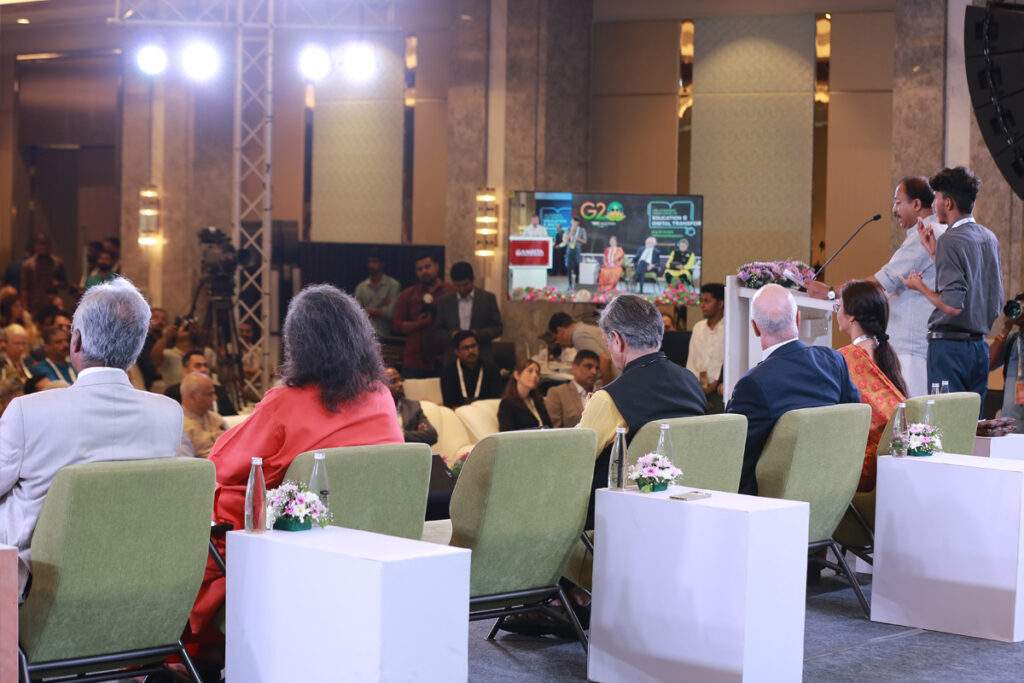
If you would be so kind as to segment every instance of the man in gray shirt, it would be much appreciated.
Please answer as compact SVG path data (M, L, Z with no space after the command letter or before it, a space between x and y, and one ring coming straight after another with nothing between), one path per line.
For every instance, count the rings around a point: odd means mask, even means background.
M391 324L396 301L400 290L400 282L384 273L384 261L379 250L371 247L367 260L367 269L370 276L357 285L354 295L359 304L366 310L379 337L391 335Z
M984 338L999 315L1003 302L999 243L992 232L975 222L971 214L981 181L964 167L943 169L929 181L935 195L934 207L938 220L949 227L938 239L931 228L919 220L920 242L934 259L936 271L936 287L933 291L923 281L920 273L912 271L903 281L906 286L924 294L936 309L929 319L928 377L930 384L947 380L951 391L970 391L980 394L984 406L989 367L989 350Z

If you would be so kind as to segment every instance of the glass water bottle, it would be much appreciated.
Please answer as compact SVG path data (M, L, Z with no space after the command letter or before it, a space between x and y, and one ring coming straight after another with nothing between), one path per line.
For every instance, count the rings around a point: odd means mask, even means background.
M936 414L935 399L927 399L926 405L922 421L925 424L933 427L937 426L936 420L937 420Z
M656 449L656 454L663 456L675 465L673 446L670 431L670 425L663 423L660 426L660 431L659 438Z
M265 481L262 468L262 458L254 457L251 460L251 468L246 490L245 503L245 531L255 533L261 533L265 531L266 523L266 494Z
M330 493L326 463L325 458L325 453L317 451L314 455L314 462L308 485L309 490L317 494L325 507L329 514L330 508L329 500Z
M891 454L895 457L905 457L907 453L906 442L907 421L906 418L906 404L901 402L898 407L893 420ZM901 441L897 444L897 438Z
M626 453L627 449L625 437L626 433L626 428L622 427L618 427L613 442L609 465L609 473L608 488L612 490L621 490L625 488L627 476Z

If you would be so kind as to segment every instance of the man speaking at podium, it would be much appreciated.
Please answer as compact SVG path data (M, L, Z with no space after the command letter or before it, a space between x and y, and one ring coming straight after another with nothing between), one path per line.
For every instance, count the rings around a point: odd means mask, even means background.
M905 286L901 279L913 271L920 273L924 282L930 286L935 284L935 264L918 237L918 219L938 237L946 230L933 213L934 194L926 178L919 176L909 176L902 179L895 189L892 212L900 227L906 231L905 238L888 262L873 275L865 278L880 285L887 293L890 312L887 332L899 358L903 376L907 384L908 397L928 394L927 351L928 319L934 309L930 301L921 293ZM821 282L811 281L805 283L808 294L818 299L835 299L835 289Z

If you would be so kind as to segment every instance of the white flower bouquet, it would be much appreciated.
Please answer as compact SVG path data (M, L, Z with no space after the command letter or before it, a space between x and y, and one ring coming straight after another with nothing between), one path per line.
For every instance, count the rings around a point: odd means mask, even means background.
M674 466L668 458L656 453L649 453L638 458L637 462L628 469L627 474L628 478L636 481L640 491L646 493L665 490L667 486L683 474L682 470Z
M942 450L941 435L940 430L933 426L922 423L914 423L909 425L906 432L902 434L894 434L892 438L892 452L905 449L908 456L926 456Z
M267 493L267 524L275 529L294 530L310 528L313 522L324 528L329 522L330 516L327 508L322 502L317 494L309 490L306 485L290 482L286 482Z

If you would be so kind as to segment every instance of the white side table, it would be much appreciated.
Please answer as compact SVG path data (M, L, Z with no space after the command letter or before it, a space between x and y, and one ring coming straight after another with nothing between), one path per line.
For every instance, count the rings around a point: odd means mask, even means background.
M809 509L808 503L716 492L706 499L685 502L670 500L668 495L693 489L675 486L663 493L599 490L597 494L593 599L588 677L595 681L799 681L802 675Z
M0 544L0 681L19 681L18 649L19 603L18 551L17 547Z
M986 437L976 436L973 449L973 455L984 457L1024 460L1024 434L1009 434L999 437Z
M941 454L928 457L878 458L874 566L871 619L876 621L1010 642L1024 640L1024 504L1024 461Z
M282 681L466 681L468 674L468 622L470 551L413 540L336 527L299 532L270 531L263 534L228 533L226 617L226 676L233 683L278 683Z

